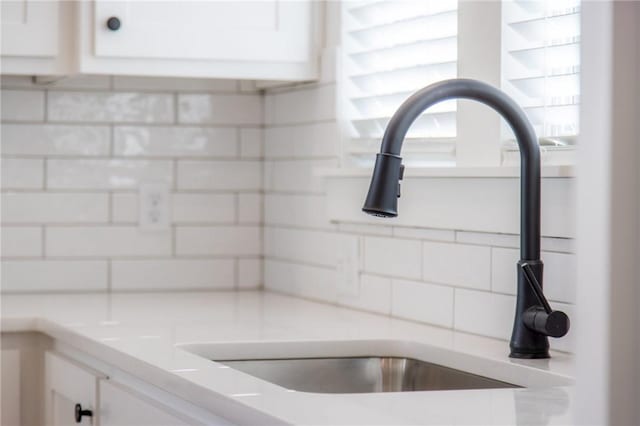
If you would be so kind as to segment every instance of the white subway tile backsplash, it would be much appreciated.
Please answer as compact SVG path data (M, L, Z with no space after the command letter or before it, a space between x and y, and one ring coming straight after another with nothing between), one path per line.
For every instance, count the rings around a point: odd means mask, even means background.
M419 279L421 276L422 265L421 264L421 243L418 241L394 238L378 237L365 237L364 242L364 270L367 272L376 273L388 276Z
M307 123L332 120L336 118L336 88L334 84L328 84L328 85L308 87L298 90L269 94L265 95L265 118L266 124L277 125L286 124Z
M178 289L233 289L235 285L235 263L233 259L209 259L203 260L181 259L156 259L152 260L116 260L111 263L112 290L155 290Z
M360 277L358 296L347 295L341 294L338 290L338 303L342 305L377 313L388 315L391 313L391 279L363 273Z
M1 117L3 121L39 121L44 119L44 115L45 95L44 91L18 90L2 90L1 103Z
M49 120L59 122L120 122L129 123L133 122L148 123L170 123L174 121L173 95L163 93L159 94L130 92L80 92L50 91L48 97L47 110Z
M262 223L263 212L262 211L263 202L262 198L263 198L262 194L256 193L240 193L238 196L238 222L242 224L258 224Z
M471 290L461 289L457 288L455 291L455 308L454 327L458 330L497 338L506 340L510 338L513 324L513 318L515 310L515 298L514 296Z
M235 197L233 194L189 193L175 193L172 197L172 219L174 223L234 223L236 214Z
M462 243L499 247L514 248L518 248L520 243L519 235L507 234L496 234L480 232L464 231L456 231L456 241ZM570 253L574 251L572 239L547 237L541 237L541 248L544 250Z
M545 295L552 301L564 302L572 304L576 302L576 296L577 280L576 275L577 271L576 260L576 256L572 254L568 254L548 252L542 252L541 256L544 263L544 274L545 280L543 284L544 286Z
M263 263L262 259L238 259L238 289L247 290L254 289L252 290L258 289L262 286L263 280L262 278L263 274Z
M256 226L229 226L209 227L179 226L176 230L176 251L178 256L191 255L217 255L221 256L225 255L229 256L236 255L256 256L262 253L260 227Z
M351 223L342 222L338 224L338 229L341 231L354 234L358 234L380 236L392 236L393 230L391 226L372 225Z
M325 228L331 228L326 209L326 200L324 195L306 195L269 193L265 195L265 203L264 220L266 224L300 227Z
M171 252L171 232L142 232L137 227L125 226L57 226L46 228L46 255L58 257L112 257L169 256Z
M452 242L455 238L455 232L451 230L432 229L422 228L398 227L393 227L393 235L397 237L436 241L443 241Z
M339 147L338 149L340 134L336 122L328 122L326 123L318 123L289 126L273 127L265 129L265 157L270 159L281 158L328 158L337 157L339 153Z
M111 220L115 223L134 223L139 220L138 205L138 192L134 193L113 193L111 196Z
M181 127L161 126L116 126L114 130L114 154L118 156L167 157L177 158L182 157L208 157L231 158L237 156L237 130L233 128Z
M260 125L262 122L262 99L259 95L247 94L228 95L224 94L180 94L178 97L178 118L180 123L199 123L233 125Z
M143 182L162 182L171 184L173 180L173 165L171 161L159 160L89 159L50 159L47 165L47 187L51 189L96 189L100 190L111 189L135 189Z
M178 161L177 180L178 178L178 189L183 190L260 190L262 186L262 170L260 161L186 161Z
M566 253L575 253L575 239L561 238L543 237L541 240L541 246L542 250L549 251L561 252Z
M330 232L312 230L284 228L266 227L264 230L264 246L265 256L273 258L284 259L305 263L333 267L337 264L339 256L339 248L352 244L358 237Z
M519 236L510 234L496 234L467 231L456 231L456 241L460 243L464 243L489 246L504 247L518 247L519 243Z
M435 283L489 290L490 286L490 249L486 247L457 244L429 242L425 242L423 246L423 280Z
M336 273L334 269L330 268L297 264L286 262L267 259L265 262L265 281L267 289L270 290L331 303L335 303L337 298L336 281Z
M108 275L107 261L65 260L3 260L2 265L2 292L37 292L60 291L106 291L108 287L107 279Z
M543 284L546 297L550 300L562 302L575 303L576 279L576 272L575 255L555 252L542 252L541 257L544 264L544 280ZM492 248L492 291L507 294L516 294L517 286L517 268L516 264L520 257L517 249Z
M292 192L319 193L324 191L324 178L318 173L318 169L335 168L338 164L337 160L319 160L299 161L267 161L264 165L264 180L265 190L271 191Z
M225 223L234 223L236 217L235 194L189 193L172 193L170 203L171 209L170 218L173 223L181 224L190 223L208 224ZM134 223L139 221L138 206L139 193L114 193L112 200L112 213L113 221L117 223Z
M108 221L108 195L91 193L61 193L41 192L35 193L30 192L26 193L2 193L2 223L48 223L91 222L96 223Z
M227 92L232 93L236 91L238 83L234 80L228 80L196 78L175 78L153 77L113 76L113 88L117 90L127 90L178 91L217 92Z
M1 257L41 257L43 250L43 232L41 227L33 226L27 227L3 226L1 234Z
M1 184L3 189L39 189L43 188L44 180L44 161L41 159L23 159L9 158L3 157L0 162L1 176Z
M430 284L422 282L394 279L392 283L392 307L391 314L398 317L432 324L447 327L453 327L454 291L451 287Z
M38 156L104 156L109 155L110 145L110 134L108 126L85 126L63 125L33 124L7 124L2 124L2 155Z
M491 287L492 291L500 293L515 295L517 288L517 263L520 258L518 249L514 249L492 248L492 253L491 266L492 270Z
M256 289L262 287L299 296L505 339L510 337L515 301L515 269L519 236L458 230L397 227L387 221L369 225L329 222L326 212L325 183L318 170L339 166L341 136L336 116L336 87L332 73L322 76L321 83L272 90L263 96L251 82L195 79L94 76L66 79L48 86L46 91L25 77L2 77L2 246L4 291L123 291L165 289ZM554 307L572 314L575 289L573 240L546 236L542 240L546 292ZM171 230L143 233L138 227L138 186L152 181L171 184ZM347 253L343 247L360 247L358 294L340 293L337 265ZM552 348L572 350L571 332L567 339L551 340Z
M245 128L240 130L240 153L242 158L261 158L263 155L263 129L257 128Z

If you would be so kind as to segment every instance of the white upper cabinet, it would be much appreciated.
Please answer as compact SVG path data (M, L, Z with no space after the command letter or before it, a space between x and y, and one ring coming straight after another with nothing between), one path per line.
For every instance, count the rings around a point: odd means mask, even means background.
M58 31L58 5L54 2L49 2L25 0L10 0L0 2L0 13L2 30L1 51L3 56L55 57L58 53L57 35Z
M1 59L1 70L3 74L51 75L68 73L69 50L72 42L67 43L63 40L70 40L72 3L68 2L24 0L1 0L0 5L0 15L1 37L0 49Z
M7 6L3 3L3 30L2 56L7 60L13 55L31 59L44 54L54 57L69 48L72 60L62 63L52 72L41 66L19 73L42 74L68 74L77 73L152 76L201 77L264 80L301 81L316 79L318 74L318 35L319 3L311 0L211 1L119 1L99 0L78 2L28 1L19 2L11 0ZM23 37L34 38L23 48L17 40ZM44 38L40 51L30 45ZM32 17L24 13L29 8L40 11ZM14 26L5 28L5 20L17 21ZM73 32L71 37L63 36L66 28ZM11 69L3 66L3 73L10 73Z

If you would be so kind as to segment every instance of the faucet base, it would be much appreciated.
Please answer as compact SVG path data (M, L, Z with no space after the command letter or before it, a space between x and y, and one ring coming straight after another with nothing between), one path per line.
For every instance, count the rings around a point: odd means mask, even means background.
M528 352L520 352L511 350L509 357L511 358L520 359L546 359L550 358L550 355L548 351L536 352L532 353Z

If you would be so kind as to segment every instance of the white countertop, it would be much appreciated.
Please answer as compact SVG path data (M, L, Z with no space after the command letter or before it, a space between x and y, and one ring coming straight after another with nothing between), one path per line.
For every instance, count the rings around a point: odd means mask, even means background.
M508 358L508 343L440 328L264 292L191 292L187 293L25 295L2 295L2 331L40 331L177 395L239 424L326 424L517 425L571 425L572 387L542 387L541 383L567 383L572 375L573 356L554 352L551 360L512 360ZM322 351L322 355L366 351L383 352L368 355L406 355L533 387L516 389L358 394L319 394L291 391L195 355L176 345L211 342L209 349L223 358L231 356L258 356L266 354Z

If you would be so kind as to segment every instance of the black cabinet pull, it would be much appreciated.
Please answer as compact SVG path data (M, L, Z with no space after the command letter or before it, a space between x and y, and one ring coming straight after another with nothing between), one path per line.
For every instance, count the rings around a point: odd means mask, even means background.
M94 415L93 414L92 410L86 410L88 409L83 410L81 404L76 404L75 407L75 419L76 423L81 423L82 421L82 417L84 416L91 417Z
M109 30L116 31L121 27L121 22L119 18L117 17L109 17L106 24Z

